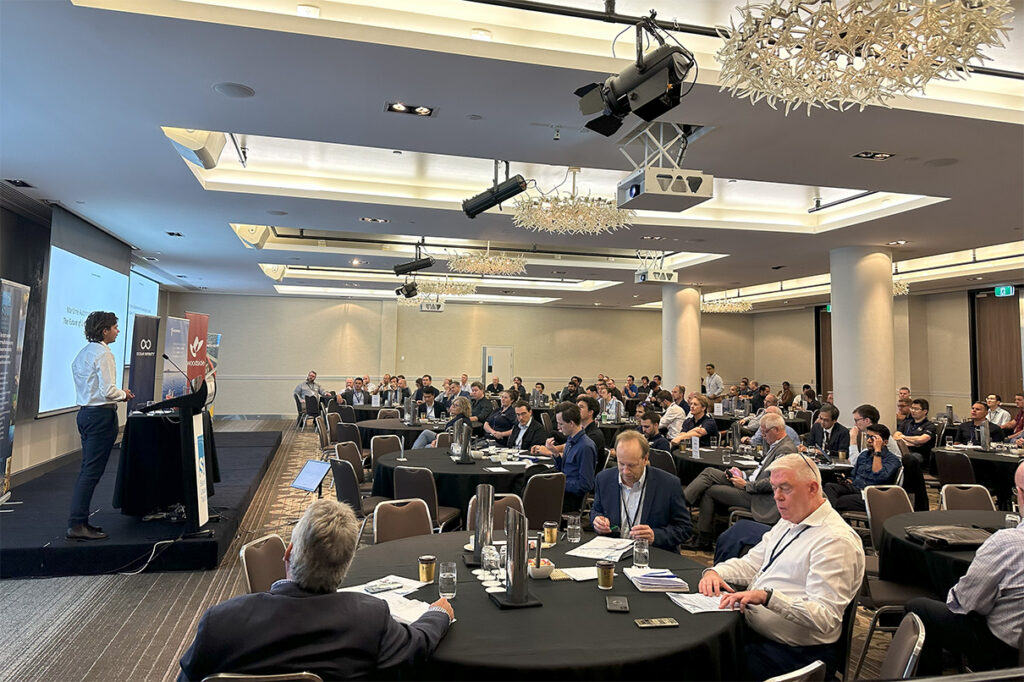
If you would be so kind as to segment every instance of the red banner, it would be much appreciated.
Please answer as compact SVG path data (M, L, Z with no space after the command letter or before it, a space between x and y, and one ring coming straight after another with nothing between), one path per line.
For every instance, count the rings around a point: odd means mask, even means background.
M207 352L208 314L187 312L184 314L189 322L188 334L187 368L186 373L190 381L196 377L204 377L206 373L207 361Z

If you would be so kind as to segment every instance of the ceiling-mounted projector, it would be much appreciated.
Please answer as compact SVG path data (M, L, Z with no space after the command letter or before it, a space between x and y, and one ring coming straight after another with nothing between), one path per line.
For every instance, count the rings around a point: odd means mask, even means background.
M702 172L673 168L646 167L638 169L617 185L617 206L621 209L667 211L679 212L713 198L713 176Z
M225 133L164 127L163 131L182 158L207 170L215 168L218 162L227 139Z

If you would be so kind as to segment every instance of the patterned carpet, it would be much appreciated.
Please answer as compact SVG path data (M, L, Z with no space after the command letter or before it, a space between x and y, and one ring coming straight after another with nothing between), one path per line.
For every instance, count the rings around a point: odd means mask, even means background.
M245 592L245 584L237 552L243 543L273 532L288 540L292 525L315 497L288 486L308 458L316 458L319 442L311 426L299 433L291 420L217 420L214 426L219 431L281 430L284 438L222 564L214 571L18 580L7 580L0 584L0 613L3 619L4 646L0 648L0 680L16 680L20 682L93 680L102 681L174 680L179 671L178 660L192 639L201 613L209 606ZM890 638L884 634L876 636L861 677L876 677ZM871 613L861 608L855 630L853 654L859 654ZM688 557L710 566L713 557L708 552L682 552Z

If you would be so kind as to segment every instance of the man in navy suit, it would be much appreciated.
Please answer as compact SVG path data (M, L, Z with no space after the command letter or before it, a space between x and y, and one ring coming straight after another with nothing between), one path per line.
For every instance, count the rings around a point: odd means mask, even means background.
M644 538L653 546L675 552L691 533L690 514L683 497L680 480L675 476L660 469L648 466L650 447L644 435L635 431L623 431L617 435L615 446L618 469L605 469L595 478L595 496L591 512L591 520L594 530L600 534L609 534L636 539Z
M519 400L514 405L516 424L512 427L506 446L528 451L535 445L543 445L548 437L548 433L539 419L534 419L531 406L524 400Z
M850 442L849 429L838 422L839 416L839 410L833 405L826 403L820 408L818 419L812 427L809 434L808 445L822 450L829 453L844 452L849 449ZM800 450L807 450L802 445Z
M181 680L200 680L214 673L277 674L309 671L331 680L363 677L374 672L423 661L438 645L454 619L453 609L444 598L435 601L421 617L407 626L392 619L387 602L361 592L337 592L355 555L360 525L350 507L333 499L314 500L294 529L284 557L286 579L275 582L269 591L239 596L208 609L199 622L195 640L180 661Z

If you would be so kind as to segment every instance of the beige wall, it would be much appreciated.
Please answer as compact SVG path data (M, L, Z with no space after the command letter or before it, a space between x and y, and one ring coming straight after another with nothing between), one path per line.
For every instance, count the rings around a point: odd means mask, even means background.
M751 377L770 385L774 394L780 390L782 381L789 381L795 392L805 383L815 385L815 361L816 355L813 308L753 314L754 353L754 365L751 371Z
M969 326L969 303L966 291L924 296L925 318L924 328L927 332L927 369L928 383L926 396L932 404L932 414L936 413L947 404L952 404L957 415L963 415L969 412L971 392ZM915 386L911 385L912 395L921 395Z

